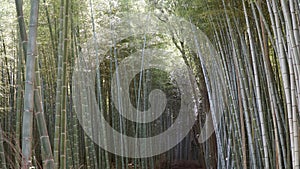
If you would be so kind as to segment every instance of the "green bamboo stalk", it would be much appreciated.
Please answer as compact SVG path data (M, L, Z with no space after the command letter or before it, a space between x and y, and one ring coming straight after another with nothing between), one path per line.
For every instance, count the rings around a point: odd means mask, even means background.
M45 9L47 20L49 30L51 43L51 46L54 53L54 56L57 56L57 50L55 46L55 42L53 33L52 24L48 9L47 5L45 5ZM44 3L46 3L46 0L43 0Z
M1 38L2 44L2 49L4 56L5 69L6 77L6 83L8 87L8 92L6 104L6 112L10 114L6 116L5 121L6 119L5 126L6 132L11 133L9 132L13 132L9 126L11 125L11 118L14 114L14 90L13 92L14 88L13 79L12 72L14 72L12 69L12 67L8 61L7 54L7 46L4 39ZM12 150L11 147L8 147L6 151L7 151L7 154L11 154ZM12 158L12 156L9 156L9 158Z
M67 132L69 133L67 139L67 168L78 168L78 147L75 147L75 134L77 139L77 128L74 127L76 122L77 118L75 114L75 105L73 102L72 95L73 97L72 90L72 73L74 70L74 66L75 54L74 49L75 51L74 45L75 41L74 34L74 25L73 21L74 13L73 15L74 9L74 5L75 4L71 3L70 8L70 27L71 31L70 38L70 47L71 45L70 52L70 68L68 72L69 76L69 80L68 84L69 86L67 92L68 99L71 106L69 106L69 112L71 112L67 115L67 119L72 119L66 122L68 127ZM76 159L77 161L74 160Z
M52 105L50 107L54 104L52 95L55 93L55 82L56 71L55 73L56 68L55 67L56 61L55 57L57 56L57 47L55 41L55 35L53 32L55 32L55 30L53 31L53 22L56 21L52 19L49 13L49 11L47 3L50 3L45 0L42 1L45 3L44 7L46 15L48 26L51 45L52 50L51 51L51 55L46 54L46 56L44 57L46 65L48 66L49 65L46 70L50 73L46 73L46 78L48 79L47 84L48 86L49 84L48 90L49 88L49 93L45 92L45 96L49 98L49 100L48 105ZM55 131L55 127L49 127L49 136L53 147L53 139ZM50 116L48 123L51 124L56 124L54 123L53 122L52 113L49 113L49 118ZM54 7L55 9L55 4Z
M73 151L75 150L74 144L74 140L75 130L77 130L73 128L73 123L74 125L75 120L68 120L67 123L67 130L68 134L67 141L67 158L66 163L67 163L66 167L69 168L74 168L74 162L76 161L72 160L75 158ZM72 70L71 68L68 72L68 73L70 76L68 79L69 83L68 81L67 98L67 99L69 103L68 105L68 109L67 109L69 113L67 115L67 119L72 119L74 116L74 105L72 101ZM71 34L71 52L70 57L73 58L74 57L73 44L73 34ZM73 67L73 61L70 62L70 67ZM70 59L72 60L74 59ZM76 120L76 117L75 118Z
M286 59L283 43L281 38L282 36L282 31L281 29L279 17L278 10L276 7L276 4L274 0L272 0L274 16L275 16L275 21L277 37L276 42L277 40L278 48L278 53L280 68L281 71L280 71L282 78L283 85L284 89L285 99L285 105L288 116L289 122L287 123L292 124L292 113L290 88L288 71L287 58ZM291 148L291 152L294 152L293 151L293 144L291 138L287 137L288 138L286 139L291 141L288 147ZM290 132L290 136L292 136L292 126L288 124ZM288 163L286 167L290 167ZM293 153L292 153L292 157L293 156ZM293 164L294 163L290 164L293 165ZM293 157L292 158L293 159L294 159Z
M52 155L51 148L47 132L46 124L43 113L42 107L42 103L40 95L41 95L41 91L40 89L38 94L38 92L35 92L35 102L37 102L38 103L36 116L40 133L41 143L42 141L42 146L45 150L45 159L43 158L44 161L46 165L44 166L47 166L51 168L53 168L52 165L51 160L53 160ZM21 31L24 30L25 30L24 19L23 17L19 17L19 21L20 25L19 26ZM39 81L40 77L38 69L38 68L36 65L35 69L36 68L37 81L35 85L37 85L38 88L40 88ZM21 3L16 1L17 11L20 11L17 13L22 13L22 5L20 8ZM22 42L26 42L27 37L26 32L22 32L21 35L24 34L21 37L22 40ZM19 58L19 64L22 62L22 58ZM19 129L18 128L19 125L17 125L17 132L15 133L18 133ZM18 162L16 162L17 167L18 166ZM19 119L18 116L17 114L17 119ZM17 134L17 138L19 137L18 134ZM22 50L25 52L26 52L26 50ZM38 62L34 63L37 65L37 63ZM50 152L48 151L46 150L50 150ZM22 39L22 38L26 38L24 39Z
M73 103L73 101L72 97L70 97L72 105L73 105L72 117L73 139L73 154L74 168L79 168L79 147L78 132L79 134L78 127L78 123L76 115L76 104ZM74 71L75 59L78 55L76 39L75 32L75 30L73 22L73 14L71 17L71 27L72 31L71 40L71 61L71 66L73 69ZM70 95L73 96L72 84L72 80L71 79L69 84L70 86ZM72 4L71 9L73 11L72 7L74 6Z
M293 135L290 136L292 146L292 151L293 167L296 168L300 168L299 149L298 127L297 112L297 104L296 97L300 97L299 93L300 83L299 78L300 70L299 47L299 39L298 24L296 23L296 19L294 6L294 2L290 0L289 3L290 1L289 10L285 1L281 1L282 9L283 7L283 12L287 28L287 33L288 37L287 38L290 45L289 50L290 48L289 55L289 59L290 77L291 97L292 115L291 113L292 119L292 124L289 124L290 128L290 133L291 131ZM296 89L298 85L298 91L297 93Z
M199 57L204 78L207 89L208 96L211 110L212 112L212 119L214 127L217 128L216 112L213 111L215 111L213 103L214 103L212 94L213 94L212 89L210 85L211 83L211 79L209 79L209 75L208 75L206 67L204 58L203 57L200 49L198 40L196 36L192 37L194 38L193 40L196 47L197 56ZM216 130L215 132L216 134L216 138L217 142L218 152L219 158L224 159L224 152L221 145L222 145L222 143L220 131ZM223 160L220 165L221 165L223 169L226 165L225 160ZM192 33L195 35L196 32L194 27L191 24Z
M25 59L25 61L26 61L27 51L28 40L27 37L25 24L24 20L23 11L23 0L15 0L17 14L18 22L19 25L21 38L23 47L23 51Z
M255 80L253 81L255 81L256 97L256 101L258 105L258 110L260 121L260 128L262 131L262 136L264 155L264 161L265 163L264 168L269 168L269 163L268 148L267 143L268 143L266 135L266 131L264 122L265 122L264 114L262 106L262 100L261 96L260 87L259 76L257 68L257 60L255 55L253 37L252 39L252 34L250 26L248 17L247 10L245 6L245 1L243 0L243 6L246 23L247 27L247 31L249 40L252 60L254 74Z
M232 54L229 54L227 49L226 51L226 44L231 44L224 41L227 41L224 39L225 35L221 29L218 34L217 32L216 38L219 45L219 49L221 52L221 59L223 62L224 69L225 71L226 79L228 83L229 93L230 93L229 97L232 102L231 111L229 111L230 115L228 116L232 116L232 112L234 114L234 118L233 119L234 123L235 131L233 136L236 141L236 146L234 147L238 150L233 150L231 155L233 156L233 160L235 158L237 159L231 163L233 163L232 165L234 166L234 162L236 162L235 166L242 166L241 162L244 161L243 165L246 165L244 160L240 160L244 157L241 152L242 152L242 142L241 138L242 138L241 134L243 134L243 128L242 130L240 126L241 126L238 114L239 114L238 107L237 99L235 95L239 95L236 93L238 92L235 88L233 84L236 81L234 76L232 76L232 71L230 67L233 67L232 59L231 59L226 56L232 56ZM218 28L214 28L216 33ZM221 44L220 40L221 41L222 39L223 43ZM228 166L230 165L228 162Z
M251 131L250 122L250 118L248 112L248 105L246 100L245 85L245 77L241 63L241 58L238 54L238 49L234 41L231 42L233 53L233 61L236 72L237 80L239 101L239 105L241 112L241 117L246 116L244 117L246 118L241 120L241 126L244 127L244 121L245 119L246 130L248 138L250 153L249 157L250 156L253 167L254 168L256 168L256 163L252 138ZM230 20L226 11L225 7L225 3L226 2L222 1L224 6L225 14L227 22L229 36L233 39L235 39L232 26L231 25ZM244 152L243 156L244 160L244 167L247 166L245 153L246 149L245 140L243 144L244 148L243 150ZM244 138L246 137L245 135Z
M23 115L22 136L22 155L23 153L22 166L24 168L28 168L31 166L32 144L32 139L33 121L34 99L34 95L35 65L35 58L37 53L36 48L37 26L38 18L39 0L32 0L31 3L30 25L29 30L29 36L27 52L26 67L25 89L24 100L24 111Z
M53 73L54 75L53 67L55 67L55 65L53 62L53 57L49 56L46 54L42 54L43 61L43 63L45 66L43 74L44 84L44 88L49 90L43 90L43 95L40 97L43 98L44 108L44 112L48 112L50 113L46 113L46 117L45 120L47 121L49 138L50 139L51 147L53 148L54 123L54 119L53 117L54 113L53 108L55 104L54 101L54 97L53 96L55 92L55 87L53 83L55 83L55 79Z
M283 123L280 119L280 115L278 114L283 114L283 112L281 113L279 113L279 111L283 110L279 108L282 107L279 105L278 107L278 97L279 99L278 93L275 88L277 87L273 84L277 84L276 83L274 75L275 72L271 74L270 73L267 73L267 80L269 81L271 81L267 83L271 85L270 86L271 96L270 96L272 104L274 108L273 108L275 112L275 117L277 122L279 135L280 147L282 147L281 152L282 150L283 157L284 167L287 168L287 163L286 146L284 140L284 138L282 128L282 123ZM271 18L273 31L276 32L275 23L272 13L270 3L271 2L267 1L268 9L270 17ZM265 60L264 63L266 68L265 70L269 72L272 72L271 63L270 64L270 59L268 56L264 56ZM262 13L258 5L256 5L259 11L260 15L262 15ZM274 45L274 43L272 43L273 48L277 51L277 46ZM272 36L269 32L268 35L270 40L272 37ZM265 26L267 26L267 24L265 20L263 20ZM278 39L275 37L277 37L276 33L274 33L275 39ZM268 75L270 74L270 78Z
M61 103L62 94L61 96L62 84L63 69L64 51L64 24L64 11L65 7L64 4L65 0L61 0L60 3L60 8L59 27L59 33L58 52L57 73L56 86L55 113L55 125L54 144L54 155L55 165L56 167L60 166L60 160L59 162L60 152L60 139L61 127L60 129L61 123Z
M262 53L263 57L262 57L264 65L264 69L267 81L268 91L269 96L273 122L274 125L275 139L276 146L275 147L276 155L278 160L279 166L277 167L282 168L281 159L282 159L281 154L281 152L278 147L282 147L283 151L282 150L284 164L286 163L285 160L286 159L285 150L286 149L284 143L280 146L279 139L279 135L283 135L281 133L280 127L281 129L281 123L277 120L276 116L278 116L278 108L276 103L276 99L274 96L275 93L273 85L274 84L274 80L272 80L273 74L267 53L265 51L266 46L264 44L262 35L259 32L264 32L260 30L262 29L263 31L264 27L262 23L260 29L259 25L258 18L255 12L254 6L251 2L251 7L254 18L256 23L256 27L258 31L258 34L260 46Z
M23 95L22 89L23 91L22 78L22 74L24 69L22 69L22 62L24 55L22 58L21 44L20 42L19 45L18 52L17 69L19 70L17 73L17 83L16 85L17 91L16 95L17 94L16 116L16 135L15 133L16 140L15 138L16 144L16 154L18 154L21 152L20 145L21 120L22 99L22 93ZM15 165L17 168L20 167L20 160L18 157L20 156L15 156ZM19 41L21 42L21 40Z
M67 131L68 135L67 140L67 152L66 167L69 168L75 168L74 165L74 160L73 160L74 158L75 160L73 151L75 148L73 147L74 143L74 138L75 132L74 134L75 129L73 129L73 125L74 121L72 120L68 120L67 123ZM71 90L67 90L67 95L69 103L68 108L69 109L67 109L69 113L67 115L67 119L72 119L73 117L73 107L72 98L71 100L72 95ZM71 89L72 87L72 83L70 77L69 80L69 86L67 86Z
M64 8L64 31L63 36L64 34L63 54L62 73L62 84L61 103L61 118L60 129L61 127L60 136L60 168L65 169L66 167L66 154L67 145L66 147L67 139L67 134L66 136L67 130L67 121L66 123L67 117L67 110L66 112L67 104L67 99L66 101L67 93L67 88L68 84L67 77L67 72L68 52L68 45L69 37L68 33L69 27L68 29L69 11L69 0L66 0Z
M72 134L68 131L67 132L69 133L67 138L66 145L67 143L67 147L66 149L67 153L66 157L67 155L66 164L66 168L74 168L73 161L72 150L71 146L72 146L71 140L70 139L72 138L70 138Z
M53 157L52 152L50 141L48 134L44 113L42 98L42 91L40 83L40 73L38 63L38 58L35 59L37 59L35 63L36 70L35 74L36 76L34 93L35 109L35 116L37 121L37 125L39 132L42 149L43 168L48 169L53 169L54 167L54 161Z
M298 133L298 127L300 127L299 122L297 122L297 107L299 110L300 100L300 74L300 59L299 55L294 55L292 58L294 70L295 71L294 76L295 74L295 81L292 81L292 92L294 89L294 94L292 98L293 108L293 124L294 134L295 152L295 168L300 168L300 156L299 158L300 150L300 141ZM290 0L289 3L291 14L292 24L292 28L293 36L295 39L294 45L291 49L298 51L293 53L299 54L300 52L300 43L299 26L297 22L297 18L295 8L294 10L294 5L297 5L297 2L295 1ZM298 17L299 15L299 7L298 9ZM298 98L298 102L297 103L296 97ZM298 115L300 115L299 111L298 110Z

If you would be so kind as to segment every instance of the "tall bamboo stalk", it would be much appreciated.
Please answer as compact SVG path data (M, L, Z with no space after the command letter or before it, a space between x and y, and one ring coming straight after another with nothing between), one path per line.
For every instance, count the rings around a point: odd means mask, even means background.
M265 120L262 108L261 91L260 87L259 76L257 68L257 60L255 54L254 44L251 30L248 17L247 10L245 6L245 1L243 0L243 5L244 13L246 21L248 37L250 42L250 47L253 66L253 70L255 79L256 99L256 101L258 105L258 110L260 121L260 127L262 131L262 137L264 154L264 158L265 164L264 168L269 168L269 159L268 154L267 139L266 134L265 123L264 125Z
M20 41L18 49L18 53L17 68L18 70L22 70L17 72L17 76L16 91L17 89L16 98L17 96L16 105L16 131L15 129L16 135L15 133L16 139L15 138L16 143L16 154L20 154L21 150L20 147L21 125L21 117L22 105L23 87L22 79L23 75L23 68L22 63L24 56L21 49L22 49L21 41ZM15 163L16 167L20 167L20 160L18 155L16 156L15 157Z
M24 104L24 108L22 128L22 155L23 153L22 166L24 168L28 168L31 166L32 158L31 160L32 150L32 142L33 136L32 138L33 122L34 100L34 91L35 69L35 61L37 53L36 46L37 28L38 18L39 0L32 0L31 3L30 24L29 29L29 36L27 52L26 58L26 72L25 85Z
M40 83L40 73L38 63L38 58L35 59L37 60L35 63L36 70L35 74L36 76L34 93L35 109L35 116L37 121L37 125L39 132L42 150L42 156L43 164L43 168L48 169L53 169L54 167L54 161L53 157L52 152L50 141L48 134L46 123L44 115L44 111L42 99L42 91Z
M63 37L64 35L63 50L63 54L62 73L62 92L60 98L61 96L61 117L60 130L61 128L60 135L60 168L64 169L65 167L66 169L66 158L67 152L66 154L67 144L67 134L66 136L67 130L67 103L67 90L68 82L67 71L68 53L68 49L69 37L68 33L69 27L68 29L69 15L69 0L66 0L66 3L64 7L64 26L64 30Z
M73 102L72 96L71 98L70 96L70 104L71 102L73 107L72 116L72 124L71 122L73 129L73 152L74 168L78 168L79 166L79 145L78 132L79 134L78 127L78 123L75 111L76 111L76 106ZM75 28L73 20L73 14L71 17L71 28L72 32L71 37L71 59L71 67L74 69L70 69L74 71L75 59L78 55L76 39L75 32ZM72 86L72 82L71 78L73 77L70 77L70 84L69 82L70 88L70 94L71 96L73 95ZM73 11L73 4L71 7L71 14ZM73 74L71 73L70 73L71 75Z
M34 99L36 103L36 110L35 116L37 120L41 143L42 143L43 154L44 154L43 158L44 164L44 168L53 168L53 160L50 142L48 136L48 134L46 124L44 117L43 107L41 95L40 79L40 75L38 66L35 66L36 71L35 74L37 79L34 79L35 86ZM22 32L22 30L25 30L24 19L24 18L20 16L18 20L19 20L19 25L21 32L21 38L22 42L26 45L27 37L26 32ZM18 13L22 14L22 3L16 1L16 5ZM21 56L18 63L21 64L22 60ZM15 133L18 133L18 124L17 125L17 132ZM24 53L26 53L27 49L26 50L25 48ZM20 101L19 100L18 105L20 105ZM17 141L18 139L18 134L17 135ZM37 65L37 62L34 63ZM18 166L18 162L16 162L17 164Z
M64 7L65 2L66 1L62 0L60 2L60 7L59 26L59 33L58 52L57 73L56 86L56 90L55 109L55 125L54 144L54 158L56 167L60 166L59 158L60 156L60 136L61 130L60 125L61 127L61 102L62 94L61 96L62 84L63 69L64 51L64 17L65 19L64 14L65 5Z
M251 3L251 7L252 11L255 21L257 30L258 30L258 34L260 46L262 52L262 56L263 64L267 81L268 91L269 96L272 116L274 127L277 130L274 130L275 136L275 146L276 158L278 159L282 159L281 155L281 151L279 149L280 145L279 138L280 137L282 141L281 122L275 117L278 116L278 107L276 103L275 104L276 101L274 87L273 72L272 72L268 54L267 50L268 46L266 44L264 34L264 25L259 23L257 15L255 11L254 5L255 4ZM284 144L281 145L281 146L283 150L282 153L283 153L284 165L285 166L286 153L285 151L286 149ZM284 167L281 163L281 160L278 160L278 164L274 166L280 168ZM260 27L261 24L261 29Z
M93 45L96 55L96 65L97 63L96 71L97 79L96 83L97 89L97 95L99 107L100 109L100 113L104 113L103 108L103 103L102 105L103 100L102 98L101 79L101 72L99 68L100 64L99 57L98 40L97 38L95 25L94 16L93 1L91 0L89 2L90 7L91 19L91 20L93 35ZM106 136L105 127L103 122L99 122L101 123L99 127L101 127L100 129L104 131L104 136L100 136L99 134L99 137L104 137L105 143L106 145ZM108 156L108 152L105 152L105 163L104 163L107 168L110 168L110 165ZM98 153L98 157L99 161L98 160L98 165L101 166L102 151L99 147ZM99 118L101 115L102 114L98 114Z

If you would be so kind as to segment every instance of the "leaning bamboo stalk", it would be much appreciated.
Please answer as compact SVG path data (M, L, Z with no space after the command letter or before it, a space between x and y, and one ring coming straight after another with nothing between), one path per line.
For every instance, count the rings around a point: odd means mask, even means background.
M220 31L220 36L223 42L221 45L220 41L221 41L218 35L216 36L218 44L219 44L219 49L221 52L221 59L223 63L224 68L227 79L229 91L229 98L232 102L231 111L229 112L233 112L234 116L233 121L234 121L235 131L233 136L235 141L236 139L235 148L237 149L231 152L235 152L232 154L230 154L236 158L236 160L232 160L232 164L230 164L228 162L228 166L230 165L235 166L242 166L241 161L242 161L243 161L243 165L244 165L248 164L244 162L246 162L245 156L247 155L242 155L241 151L245 152L240 145L242 144L242 142L240 138L244 138L241 136L244 132L243 125L240 124L238 114L239 114L236 95L237 91L232 83L236 82L235 77L236 76L232 76L232 71L230 67L233 67L232 58L226 56L231 56L233 55L228 53L228 49L226 50L226 46L228 46L227 48L231 48L229 42L228 44L224 38L224 37L226 37L221 29ZM240 158L244 158L244 160L240 160L242 159ZM233 165L234 162L236 162L235 165Z
M279 119L275 117L278 116L278 109L275 96L274 85L273 87L274 82L271 77L272 77L272 72L270 62L268 57L265 51L265 47L264 45L263 38L260 33L261 31L263 35L263 32L259 26L260 25L261 25L263 30L263 24L259 24L258 22L257 15L256 15L253 3L251 3L251 7L254 18L255 19L256 27L258 31L259 42L260 46L262 53L263 57L262 58L264 64L264 68L267 81L268 91L269 96L273 122L274 126L275 137L275 141L276 153L279 165L275 167L282 168L283 166L281 163L281 152L282 152L283 156L284 166L286 166L286 161L285 163L286 155L285 150L286 152L285 144L281 144L281 146L280 145L279 141L279 137L281 137L282 139L281 125L280 121L276 121ZM280 147L281 147L282 151L280 149Z
M206 67L204 64L204 60L201 51L200 51L198 39L194 35L194 39L193 40L197 49L197 56L199 57L205 81L206 86L207 88L208 96L212 113L212 117L213 123L215 128L217 128L217 122L215 114L217 112L215 112L213 103L214 103L212 99L213 99L211 94L212 94L211 86L210 85L211 83L208 77L207 70L206 71ZM224 159L224 155L222 147L220 131L216 130L216 134L218 150L218 154L220 159ZM226 165L224 160L221 160L221 165L223 169ZM191 24L192 29L192 33L195 35L195 29Z
M299 92L300 86L300 59L299 55L300 51L300 43L299 26L297 23L297 16L294 5L296 2L292 1L294 0L289 0L289 4L291 19L292 24L291 22L289 33L290 31L290 38L293 38L294 40L294 45L292 40L292 52L295 54L299 54L297 55L293 55L292 59L293 63L293 67L295 72L295 80L296 86L295 86L298 90L295 95L299 98L300 98L300 90ZM296 161L294 162L298 162L298 166L300 165L298 161L299 161L299 159L295 159ZM300 99L298 99L298 105L300 105ZM298 151L299 153L299 149L294 151ZM297 139L294 141L298 142ZM297 147L295 144L295 148ZM298 16L299 18L299 13ZM299 158L298 156L297 158ZM299 154L298 155L299 157Z
M269 13L269 17L271 22L271 26L274 34L273 36L270 30L269 26L264 15L263 14L262 10L260 6L257 2L255 3L257 8L262 22L269 38L270 42L271 43L273 48L275 49L273 50L277 50L277 44L275 44L274 40L277 36L276 35L276 31L274 17L272 11L271 13L272 9L272 8L270 4L269 0L267 0L267 4ZM274 38L273 37L274 35Z
M37 125L39 132L42 149L43 167L43 168L48 169L53 169L54 167L54 163L51 146L48 134L46 123L44 115L44 111L42 99L42 95L40 81L40 73L38 65L38 58L37 61L35 63L36 71L35 75L36 75L34 94L35 108L35 116L37 121Z
M240 151L243 151L240 149L241 139L241 131L237 114L238 114L236 98L235 97L235 92L232 85L228 84L229 94L229 96L231 103L230 111L228 112L233 112L233 118L232 118L234 125L233 124L235 133L234 131L232 134L232 138L233 137L235 141L235 142L234 146L235 150L231 151L236 153L230 153L231 156L233 156L232 159L232 163L234 163L236 162L235 166L241 166L243 165L239 164L242 160L238 159L242 156ZM224 53L226 53L223 48L225 45L225 43L222 45L220 41L219 35L216 35L217 40L219 47L220 52L221 50L221 59L224 63L223 64L227 81L229 83L233 80L229 80L231 76L229 75L231 74L228 67L229 65L230 67L231 63L227 61L227 63L225 58L226 58ZM221 37L224 36L221 32L219 33ZM228 162L227 166L233 165L229 163ZM215 31L217 31L216 29L215 27ZM227 55L230 56L232 55Z
M291 97L290 86L289 82L290 82L288 73L288 69L287 60L282 40L282 32L279 19L278 9L276 8L276 4L274 0L272 0L273 6L273 10L275 18L276 30L277 35L278 53L280 66L281 70L280 72L282 76L283 85L284 89L286 107L288 118L288 124L292 124L292 114ZM293 140L290 139L292 138L287 137L290 143L289 144L291 149L292 161L295 161L294 160L293 154L294 148ZM293 134L292 132L293 130L291 125L287 125L289 126L290 136L294 135ZM293 162L292 163L291 165L293 165ZM290 166L288 165L287 165L288 167Z
M256 95L255 93L256 99L256 101L258 105L258 110L260 121L260 127L262 134L263 147L264 157L264 161L265 163L264 168L269 168L269 161L268 150L266 133L265 124L264 125L265 120L262 108L262 104L260 88L259 76L257 68L257 64L254 48L254 44L251 30L248 17L247 10L245 6L245 1L243 0L242 2L243 4L244 14L246 22L247 27L247 31L250 45L250 50L252 60L254 77L255 77L255 89Z
M286 145L284 139L284 133L282 130L282 120L280 120L280 114L284 114L282 112L282 103L280 102L279 101L278 97L279 99L278 93L276 90L276 80L274 76L274 72L272 72L272 68L271 64L270 59L266 54L263 58L264 58L265 70L271 73L266 73L267 75L267 80L271 81L267 83L271 85L270 86L271 96L270 96L274 111L275 111L275 117L277 122L278 128L280 145L283 156L284 167L287 168L287 156ZM269 1L270 0L267 0L267 4L269 13L269 16L271 20L271 23L272 29L274 33L274 38L277 42L277 36L275 24L275 20L273 14L271 5ZM272 46L276 53L277 56L278 54L279 47L277 43L273 42ZM262 12L259 5L255 4L258 9L260 16L264 18ZM267 22L263 18L264 27L268 27ZM272 37L271 33L268 33L269 38L272 43ZM281 103L281 104L277 104Z
M297 22L296 12L294 8L294 3L297 3L292 0L289 0L290 13L291 17L291 22L290 29L289 29L292 48L292 53L295 54L290 56L292 56L291 61L292 61L292 65L291 66L294 72L294 81L292 78L291 80L292 104L292 109L293 115L292 113L293 119L293 130L294 138L290 138L294 140L294 144L295 149L294 152L295 160L294 167L296 168L300 168L300 164L299 153L300 155L299 148L299 141L300 141L298 133L298 129L299 123L297 119L297 108L299 113L300 103L300 59L299 55L300 51L300 45L299 47L300 39L299 30ZM296 97L298 98L298 102L297 103Z
M248 138L249 146L250 153L249 156L251 159L252 165L256 168L256 159L254 151L254 146L252 132L252 128L250 124L250 119L248 107L249 107L247 100L246 100L247 98L245 84L245 77L244 73L241 72L239 67L242 66L238 63L240 62L236 59L235 63L237 66L237 73L239 84L238 88L240 88L240 94L239 92L241 99L241 111L242 111L245 118L244 121L245 121L246 131L245 135L246 134Z
M253 164L253 167L256 168L256 163L253 145L251 132L250 121L247 108L248 106L247 104L245 91L243 82L244 80L242 79L245 79L243 74L241 71L239 62L240 58L241 57L238 58L236 50L235 44L232 40L231 45L232 43L233 55L233 59L237 75L237 82L239 82L238 88L239 90L239 94L241 103L240 108L244 114L242 114L242 116L245 115L245 119L248 139L249 141L250 157ZM222 1L224 7L227 24L229 30L229 34L234 40L233 30L231 25L230 20L226 11L225 4L224 0ZM248 165L245 162L245 158L247 157L243 157L244 159L244 167ZM245 151L244 154L245 156Z
M291 153L294 153L294 158L295 158L293 163L293 168L299 168L299 154L298 156L299 151L298 148L299 148L297 144L298 144L298 135L297 128L298 130L297 123L297 113L296 96L296 89L295 78L295 74L293 69L290 70L291 89L291 99L292 109L292 113L293 125L292 123L293 131L293 137L289 138L292 140L293 140L294 146L294 152ZM291 53L289 56L289 62L290 66L292 66L292 62Z

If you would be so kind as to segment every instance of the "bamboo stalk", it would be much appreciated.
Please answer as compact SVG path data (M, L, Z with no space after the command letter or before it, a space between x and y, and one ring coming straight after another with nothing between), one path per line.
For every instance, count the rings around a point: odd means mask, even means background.
M42 98L42 91L40 83L40 73L38 63L38 58L36 58L37 60L35 63L36 70L35 74L36 76L34 93L35 109L35 116L37 121L37 125L39 132L42 149L43 168L48 169L53 169L54 167L54 161L53 157L52 152L50 141L48 134L44 113Z
M55 125L54 144L54 155L55 165L56 167L60 166L60 162L59 160L60 154L60 150L61 134L60 136L61 130L61 102L62 95L61 92L62 88L63 68L63 61L65 56L64 55L64 9L68 7L65 7L65 0L61 0L60 3L60 7L59 26L59 33L58 52L57 70L56 89L55 109Z
M260 128L262 131L262 136L264 155L264 159L265 163L264 168L269 168L269 159L268 154L267 139L266 134L265 123L264 125L265 120L262 108L262 103L260 89L259 75L258 73L256 61L253 41L252 37L252 33L250 27L247 11L245 5L245 1L243 0L243 7L245 15L247 30L250 46L253 68L255 80L256 97L256 101L258 105L258 110L260 121Z
M24 100L24 111L23 115L22 136L22 155L23 153L22 166L24 168L28 168L31 166L32 142L33 119L34 99L34 93L35 67L36 47L37 27L38 17L39 1L37 0L33 0L31 3L30 25L29 30L29 36L27 52L26 67L25 89Z

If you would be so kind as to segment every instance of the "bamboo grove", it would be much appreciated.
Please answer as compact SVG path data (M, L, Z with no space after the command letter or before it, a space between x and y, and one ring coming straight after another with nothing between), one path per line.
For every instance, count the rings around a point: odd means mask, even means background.
M296 0L141 0L33 0L29 1L15 0L3 0L0 9L0 154L1 168L62 168L139 169L166 169L181 160L197 162L202 168L300 168L300 31L300 3ZM184 99L173 74L155 69L144 69L129 81L128 90L130 103L140 112L151 108L151 104L160 105L165 103L157 98L163 95L150 92L159 88L168 99L162 114L152 123L135 123L122 116L120 107L126 111L127 107L121 106L122 97L113 90L122 91L120 84L114 85L114 74L121 67L120 63L134 54L141 54L140 62L148 61L145 57L153 49L163 50L167 49L180 57L170 56L157 61L173 67L187 66L194 79L183 73L184 78L189 77L190 81L185 81L196 86L192 91L195 107L185 114L195 114L197 119L191 124L192 128L182 140L168 151L145 158L123 157L107 151L96 143L86 131L81 119L87 119L88 129L95 125L103 132L98 137L105 140L108 145L110 141L104 123L93 122L100 114L88 118L82 113L98 109L110 126L118 132L131 137L144 138L157 135L165 131L175 122ZM203 32L217 53L209 57L203 57L196 33L199 29ZM129 21L127 25L120 19L130 13L137 17L142 13L152 13L154 18L140 28L138 24L144 22L138 19ZM204 142L198 141L206 124L215 129ZM92 63L94 70L83 69L78 63L87 64L86 60L91 57L95 59ZM158 26L169 24L161 33L154 32L145 35L144 30L159 30ZM120 144L110 143L122 151L127 149L127 143ZM154 151L155 143L144 145L144 150ZM179 33L185 30L190 25L190 37ZM176 23L171 22L174 17L183 19ZM78 70L82 70L79 78L74 78ZM182 134L179 130L175 135L180 138ZM114 35L121 29L119 36ZM116 30L117 24L122 25ZM161 111L156 106L155 111Z

